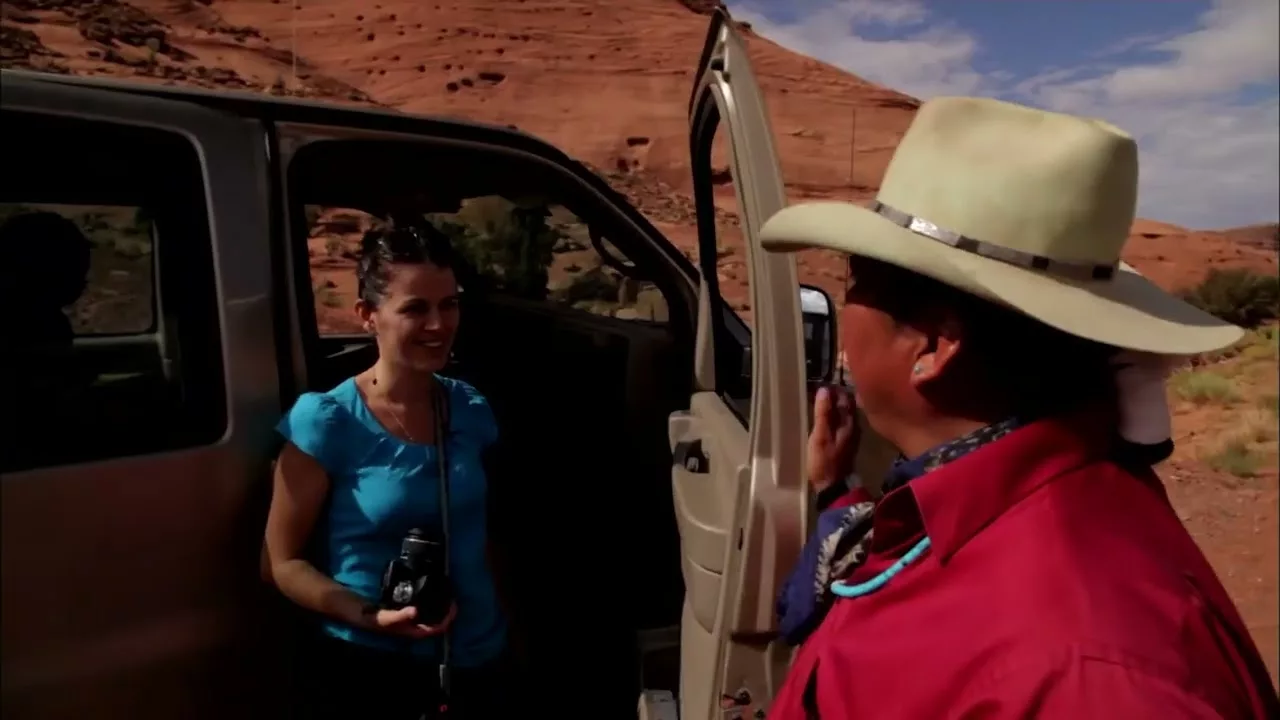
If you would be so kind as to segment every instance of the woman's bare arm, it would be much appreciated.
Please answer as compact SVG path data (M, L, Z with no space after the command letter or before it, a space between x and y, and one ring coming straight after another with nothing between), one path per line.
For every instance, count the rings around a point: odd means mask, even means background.
M362 611L365 601L314 567L303 555L329 491L329 478L320 464L291 443L286 443L275 466L272 496L265 533L265 571L269 572L270 579L285 596L300 606L347 624L361 626L368 624L369 617Z

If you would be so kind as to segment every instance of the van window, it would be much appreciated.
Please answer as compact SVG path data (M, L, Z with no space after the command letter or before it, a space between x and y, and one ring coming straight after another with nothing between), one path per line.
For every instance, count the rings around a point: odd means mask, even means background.
M752 314L746 245L740 216L721 207L717 200L737 197L730 168L731 148L727 128L722 122L700 125L699 132L714 134L699 139L691 158L698 232L697 263L710 284L712 307L712 332L715 348L716 390L745 425L749 421L753 388L753 371L751 355Z
M63 308L75 336L124 335L152 332L154 328L154 276L152 225L144 210L135 206L0 203L0 226L15 215L51 213L70 221L89 242L89 266L84 290L72 305Z
M526 208L502 197L494 195L464 199L456 213L430 213L423 217L450 237L457 252L489 284L489 290L510 297L541 302L567 309L618 319L662 324L668 322L668 305L662 293L651 281L635 278L634 264L604 237L593 237L590 227L564 206L541 204ZM320 335L361 333L353 308L356 298L355 267L363 234L384 221L357 209L307 205L304 212L308 225L308 250L317 321Z
M310 273L319 335L364 334L354 310L357 297L356 267L359 257L361 240L365 232L381 224L381 220L361 210L348 208L308 205L304 208L308 231L307 238Z
M12 471L131 456L215 443L226 430L226 406L212 249L201 163L195 147L179 134L153 128L5 110L4 127L25 141L13 149L0 191L0 297L9 311L0 370L6 401L0 404L0 470Z
M537 300L587 313L620 319L666 323L669 309L661 292L653 283L638 277L634 263L606 238L597 234L566 206L541 202L517 202L495 195L465 199L456 213L433 213L428 218L454 240L453 244L472 266L492 284L494 291L528 300Z

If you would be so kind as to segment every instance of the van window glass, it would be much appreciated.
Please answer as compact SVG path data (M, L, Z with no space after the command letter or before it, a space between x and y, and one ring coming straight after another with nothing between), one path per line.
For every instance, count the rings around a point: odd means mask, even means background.
M365 232L383 224L379 218L360 210L349 208L308 205L304 209L308 228L307 239L310 273L317 323L320 335L364 334L354 310L357 297L356 266L359 256L361 240Z
M64 218L76 226L90 243L89 266L84 292L72 304L63 309L76 336L133 334L151 332L154 328L152 225L144 210L135 206L0 203L0 227L12 216L34 213L52 213Z
M696 261L700 269L714 277L713 314L712 318L716 365L716 390L745 424L750 416L752 387L751 340L752 314L747 253L740 216L724 207L736 207L736 191L730 169L730 145L727 127L722 123L702 127L715 133L711 142L699 143L701 150L692 157L695 200L699 230Z
M0 191L0 294L11 311L0 367L5 402L0 403L0 471L12 471L139 455L215 443L226 430L226 405L212 249L201 164L196 148L180 134L150 128L5 110L3 125L24 143L14 147L8 166Z
M597 234L571 211L561 205L517 203L497 195L464 199L455 213L429 213L422 216L450 237L456 250L487 286L488 291L515 298L549 304L563 309L638 322L667 323L668 304L657 286L637 275L634 264L609 240ZM357 209L307 205L308 249L317 322L321 335L361 333L353 308L356 298L355 267L363 234L384 221Z
M477 271L491 282L493 291L589 313L621 319L666 323L669 309L657 286L637 275L634 263L565 206L538 201L514 201L497 195L465 199L456 213L433 213L427 217L453 239L454 245Z

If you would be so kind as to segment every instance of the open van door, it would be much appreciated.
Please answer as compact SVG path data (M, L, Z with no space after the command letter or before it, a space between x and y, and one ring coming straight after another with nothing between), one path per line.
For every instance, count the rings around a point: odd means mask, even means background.
M712 18L690 103L691 155L699 225L700 291L694 390L688 411L672 414L669 431L673 454L673 497L681 537L682 567L686 588L681 630L680 719L760 717L786 674L791 654L775 632L774 598L803 544L809 502L802 467L807 418L803 389L804 365L798 286L794 259L790 255L764 253L757 238L762 223L785 204L784 188L767 113L741 37L723 7ZM726 131L745 247L755 331L726 309L718 288L716 223L711 164L712 141L718 129Z

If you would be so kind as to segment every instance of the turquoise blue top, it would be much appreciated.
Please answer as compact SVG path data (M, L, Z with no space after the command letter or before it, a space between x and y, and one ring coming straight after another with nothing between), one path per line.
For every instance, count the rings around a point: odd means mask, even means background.
M436 447L406 442L389 433L370 412L353 377L326 393L304 393L277 427L283 436L326 468L331 484L327 521L320 529L327 534L327 575L364 598L377 601L383 569L398 555L402 538L413 527L440 528L440 498ZM488 401L468 383L437 376L450 398L448 453L450 464L450 564L459 609L451 631L451 664L461 667L475 667L497 658L506 644L506 623L500 611L486 553L486 478L480 459L481 450L496 440L498 430ZM334 637L372 647L413 652L428 657L438 657L439 639L412 641L369 632L329 621L323 631Z

